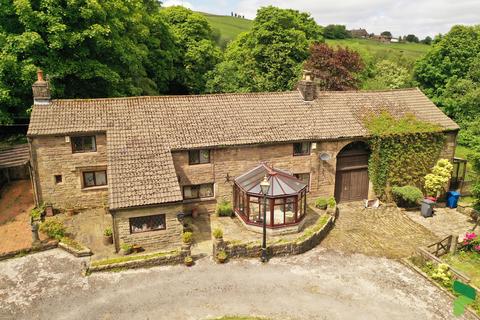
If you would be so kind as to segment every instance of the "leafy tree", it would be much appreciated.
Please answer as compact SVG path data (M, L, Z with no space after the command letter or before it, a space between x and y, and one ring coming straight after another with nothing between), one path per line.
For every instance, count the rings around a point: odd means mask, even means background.
M359 79L358 74L363 70L364 66L360 55L356 52L347 48L338 47L337 49L332 48L325 44L313 44L310 48L310 56L303 68L311 70L320 89L325 90L346 90L357 89L359 84Z
M424 92L438 105L442 107L449 115L459 119L480 113L476 96L478 95L480 67L480 26L453 26L450 32L434 41L432 48L424 57L415 64L415 77Z
M205 91L205 85L207 80L206 75L209 71L213 70L216 64L220 62L222 54L220 49L216 46L215 39L219 35L212 30L207 20L204 16L189 9L179 6L173 6L161 10L161 14L170 26L173 33L180 52L179 60L177 62L180 66L170 90L179 93L201 93Z
M327 25L324 29L324 37L328 39L340 39L351 38L351 33L347 30L345 25L337 25L329 24L331 25Z
M409 87L412 81L411 76L408 69L391 60L382 60L375 65L374 77L366 81L363 86L366 89L393 89Z
M405 41L409 42L418 43L419 41L418 37L413 34L411 34L407 35L404 39L405 39Z
M289 9L281 9L269 6L258 10L251 31L239 35L236 40L229 44L225 52L224 61L217 65L214 71L209 73L209 80L207 84L207 91L214 92L242 92L265 91L278 91L291 90L296 84L301 73L302 65L308 55L308 47L310 43L323 41L322 28L316 24L312 17L308 14Z
M432 39L430 36L425 37L422 41L421 39L421 42L428 45L431 45L433 40Z
M35 72L38 67L43 68L50 76L54 96L60 98L97 97L149 94L166 91L175 71L172 63L176 54L173 40L165 24L159 14L159 3L155 0L133 1L109 0L104 1L14 0L5 0L1 2L0 21L0 117L2 122L11 121L13 115L24 115L27 108L32 104L31 85L35 79Z
M392 38L392 35L390 31L384 31L380 34L383 36L390 38Z

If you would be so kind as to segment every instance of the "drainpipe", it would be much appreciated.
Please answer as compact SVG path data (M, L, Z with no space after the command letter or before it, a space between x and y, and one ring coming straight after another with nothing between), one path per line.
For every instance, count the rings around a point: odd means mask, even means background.
M39 206L40 202L40 198L38 190L37 179L38 179L37 174L37 163L36 154L33 148L32 143L32 138L28 137L27 139L29 147L30 159L28 165L31 183L32 185L33 194L35 206Z

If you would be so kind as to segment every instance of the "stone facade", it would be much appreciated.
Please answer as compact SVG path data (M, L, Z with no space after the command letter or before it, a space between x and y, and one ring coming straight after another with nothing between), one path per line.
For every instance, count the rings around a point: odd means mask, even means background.
M454 155L455 154L456 142L457 133L456 131L454 132L449 132L445 134L445 138L446 136L444 147L440 154L440 158L449 159L447 160L453 161Z
M96 152L73 153L72 150L71 142L67 141L70 137L60 136L45 136L32 138L30 141L32 164L35 179L36 199L39 203L46 202L52 203L54 207L62 209L68 206L71 206L78 209L82 208L99 207L107 204L108 186L87 188L83 188L82 173L86 171L107 169L107 157L106 134L96 134ZM56 184L55 175L61 175L63 181Z
M183 231L183 227L177 218L177 214L183 211L182 204L178 203L168 205L156 206L123 210L119 210L112 212L114 233L115 237L114 242L118 251L121 244L124 243L132 245L135 244L139 245L146 249L163 250L174 249L179 248L182 244L181 235ZM130 233L130 223L129 219L135 217L150 216L160 214L166 214L165 230L158 230L136 233Z

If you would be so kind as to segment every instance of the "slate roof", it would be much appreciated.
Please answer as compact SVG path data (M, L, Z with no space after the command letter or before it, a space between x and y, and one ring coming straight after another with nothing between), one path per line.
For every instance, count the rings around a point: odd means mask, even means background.
M50 106L37 105L33 107L28 136L59 135L93 132L107 132L107 142L110 208L113 209L182 200L171 154L171 150L265 143L289 142L307 140L325 140L367 136L367 132L362 123L363 114L378 113L385 109L395 114L413 113L420 119L438 124L446 130L459 130L458 126L435 106L420 90L414 88L388 91L364 91L318 92L315 101L305 102L298 91L266 93L245 93L178 96L160 96L96 99L51 100Z

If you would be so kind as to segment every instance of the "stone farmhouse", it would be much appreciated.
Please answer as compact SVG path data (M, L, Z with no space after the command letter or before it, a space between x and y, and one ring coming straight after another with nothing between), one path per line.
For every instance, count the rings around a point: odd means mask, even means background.
M218 202L224 199L233 203L236 213L246 226L258 224L259 203L247 194L255 194L255 184L267 174L281 199L270 199L268 227L272 230L301 224L305 197L334 196L339 201L360 200L375 197L368 176L368 133L362 121L364 115L389 110L392 114L413 113L420 119L441 125L447 137L441 157L453 159L458 126L444 114L417 88L372 92L362 91L326 92L319 91L307 72L299 83L297 90L286 92L133 97L96 99L51 99L48 83L39 70L38 81L33 84L34 104L28 133L35 203L49 202L59 211L69 206L78 209L104 206L112 216L114 239L117 251L121 243L137 244L149 249L177 248L181 243L182 226L178 219L178 213L189 214L194 210L201 214L213 213Z

